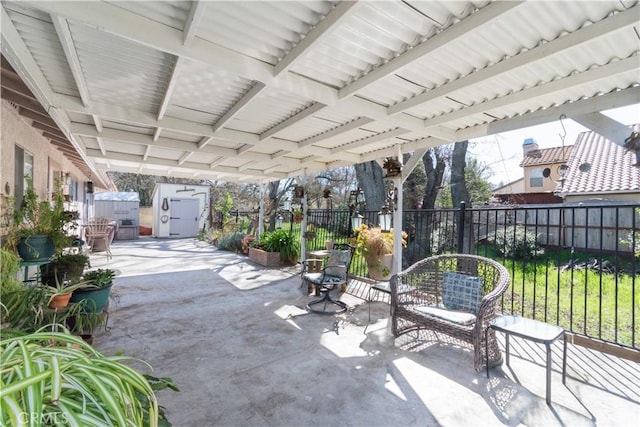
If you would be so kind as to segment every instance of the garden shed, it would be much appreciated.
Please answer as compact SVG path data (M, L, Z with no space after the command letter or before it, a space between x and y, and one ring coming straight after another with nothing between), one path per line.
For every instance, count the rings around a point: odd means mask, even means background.
M140 200L138 192L99 192L94 194L94 217L105 217L117 222L115 240L131 240L139 238L139 206Z
M159 238L178 238L195 237L199 231L205 229L209 211L209 187L204 185L190 185L163 183L157 183L152 196L153 214L153 236Z

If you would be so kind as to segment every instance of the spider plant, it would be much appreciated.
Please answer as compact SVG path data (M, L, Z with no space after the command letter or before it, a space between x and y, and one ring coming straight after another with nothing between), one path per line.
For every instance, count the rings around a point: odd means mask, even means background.
M104 356L81 339L66 332L52 332L38 331L32 334L5 339L0 342L0 359L2 367L0 385L0 425L87 425L158 426L159 408L153 388L148 379L125 363L135 361L150 367L146 362L123 356Z

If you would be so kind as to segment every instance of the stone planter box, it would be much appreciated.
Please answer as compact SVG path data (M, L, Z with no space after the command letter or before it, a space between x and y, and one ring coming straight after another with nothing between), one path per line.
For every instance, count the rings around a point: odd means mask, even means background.
M261 265L268 267L276 267L280 266L280 252L267 252L261 249L249 247L249 258L255 262Z

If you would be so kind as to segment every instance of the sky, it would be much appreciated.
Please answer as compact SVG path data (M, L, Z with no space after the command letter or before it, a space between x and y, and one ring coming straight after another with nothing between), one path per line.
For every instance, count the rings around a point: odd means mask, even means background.
M477 158L491 169L492 173L488 180L494 185L506 184L524 176L523 171L519 165L522 160L522 144L527 137L535 139L540 148L561 147L563 143L561 136L564 132L562 125L559 120L557 121L471 140L467 154ZM640 123L640 103L629 106L601 112L602 113L626 125ZM566 133L564 141L565 146L573 145L577 139L579 133L590 130L570 119L562 119Z

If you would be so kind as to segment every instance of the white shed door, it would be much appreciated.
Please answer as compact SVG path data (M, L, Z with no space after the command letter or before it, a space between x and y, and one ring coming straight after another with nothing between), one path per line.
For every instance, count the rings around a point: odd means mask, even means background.
M171 198L170 201L170 237L194 237L198 234L199 228L198 217L199 199Z

